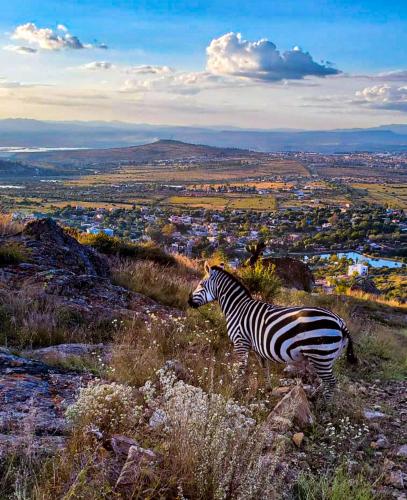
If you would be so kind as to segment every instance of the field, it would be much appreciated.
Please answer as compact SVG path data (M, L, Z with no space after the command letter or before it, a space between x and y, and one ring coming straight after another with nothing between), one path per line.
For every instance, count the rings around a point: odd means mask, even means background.
M208 181L220 182L227 181L244 181L249 178L284 175L289 176L308 176L309 172L303 165L294 161L279 161L275 161L248 163L241 164L235 161L229 161L200 165L183 164L156 166L124 166L114 172L89 175L69 182L68 185L78 185L119 184L135 182L196 183L208 183Z
M271 196L263 196L263 197L251 195L247 196L225 195L219 196L173 196L168 199L168 203L171 205L182 205L196 208L219 209L221 210L226 208L233 209L273 210L277 210L277 203L275 197Z
M357 183L352 185L352 187L361 191L366 201L375 203L393 208L398 208L407 209L407 184L379 184Z

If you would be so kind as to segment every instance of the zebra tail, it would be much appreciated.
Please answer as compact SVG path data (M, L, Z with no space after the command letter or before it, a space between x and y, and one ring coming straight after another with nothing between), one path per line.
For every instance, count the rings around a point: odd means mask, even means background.
M346 349L346 359L349 364L356 365L358 364L358 359L355 354L353 346L353 341L350 335L350 333L346 326L343 327L343 332L344 336L348 341Z

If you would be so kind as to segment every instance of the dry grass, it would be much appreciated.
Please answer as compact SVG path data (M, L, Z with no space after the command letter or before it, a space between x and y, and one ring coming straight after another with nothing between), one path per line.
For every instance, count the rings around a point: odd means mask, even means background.
M0 236L4 236L11 235L15 234L19 232L23 229L23 224L17 221L13 220L12 215L10 214L0 214Z
M115 283L136 292L147 296L165 305L185 309L187 305L188 296L191 290L191 280L187 276L186 268L175 269L161 266L151 261L138 261L122 260L116 264L112 272L112 276Z
M101 318L89 324L77 310L59 304L55 298L45 293L42 289L35 286L26 285L23 290L13 293L0 290L0 321L1 325L0 336L0 344L19 349L37 347L44 347L61 343L84 342L98 343L110 339L115 326Z

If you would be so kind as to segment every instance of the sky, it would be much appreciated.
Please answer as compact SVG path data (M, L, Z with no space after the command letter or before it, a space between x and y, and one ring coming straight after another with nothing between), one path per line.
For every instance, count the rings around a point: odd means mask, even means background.
M407 2L403 0L258 0L192 0L188 1L132 0L0 0L0 118L30 118L48 120L122 121L136 123L196 126L237 127L251 129L322 129L366 127L407 122Z

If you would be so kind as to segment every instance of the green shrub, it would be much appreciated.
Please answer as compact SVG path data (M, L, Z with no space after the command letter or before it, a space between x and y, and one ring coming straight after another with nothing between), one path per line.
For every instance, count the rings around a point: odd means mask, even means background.
M137 244L126 241L116 237L109 236L102 232L95 235L82 234L79 238L80 243L90 246L94 248L101 253L121 257L125 257L140 260L150 260L163 265L173 265L176 263L175 258L165 252L159 247L153 243L143 243Z
M281 288L281 282L275 272L275 266L264 265L262 261L257 261L254 266L246 266L240 269L239 274L241 278L250 291L254 293L258 293L266 300L272 300L278 296Z
M359 475L354 478L350 478L344 467L340 467L335 471L326 475L317 477L309 473L300 475L297 485L297 499L302 500L373 500L374 497L371 491L371 486L363 476Z
M0 266L4 266L21 263L28 260L28 251L24 247L17 243L5 243L0 246Z

